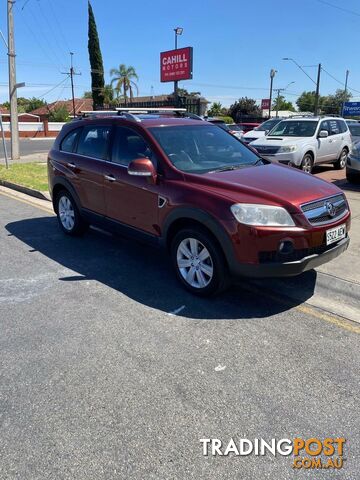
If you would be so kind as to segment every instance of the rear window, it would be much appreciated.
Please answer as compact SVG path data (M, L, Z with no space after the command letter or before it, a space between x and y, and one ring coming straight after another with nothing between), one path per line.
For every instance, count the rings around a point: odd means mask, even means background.
M81 129L80 130L79 128L72 131L66 135L62 141L60 146L60 150L71 153L72 151L73 153L76 143L77 139Z
M94 158L103 159L107 159L110 128L112 127L106 126L90 126L84 128L81 135L77 149L77 153L86 156Z

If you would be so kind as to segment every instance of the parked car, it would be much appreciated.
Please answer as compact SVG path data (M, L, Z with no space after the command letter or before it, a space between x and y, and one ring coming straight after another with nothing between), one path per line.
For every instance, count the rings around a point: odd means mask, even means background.
M359 124L359 121L355 119L347 119L345 120L348 125L355 124Z
M248 133L247 132L255 129L256 128L262 124L258 122L242 122L237 124L244 132L244 133Z
M351 135L352 141L355 142L359 141L360 139L360 123L350 123L348 125Z
M208 118L207 121L214 124L218 126L224 130L227 131L236 137L240 139L242 138L243 134L243 133L240 128L235 124L226 124L223 120L215 118Z
M234 137L209 122L183 118L168 118L133 114L129 111L120 115L108 116L94 115L65 124L48 155L49 190L60 227L65 234L72 236L83 234L90 224L166 248L169 252L177 278L191 293L202 295L209 295L224 289L233 276L271 277L296 275L330 261L347 249L349 243L350 211L344 194L338 187L325 181L262 159ZM82 246L78 242L73 253ZM119 275L123 268L119 264Z
M243 135L244 135L244 131L241 129L239 125L235 124L228 124L229 129L230 133L231 133L236 137L240 139L242 139Z
M279 123L282 119L278 118L273 118L275 119L270 119L264 122L253 130L249 131L243 135L243 136L242 140L247 144L248 144L260 138L265 136L273 127Z
M360 141L358 141L353 143L350 153L347 159L346 170L346 177L349 182L356 184L360 184Z
M340 169L345 168L348 154L352 144L349 128L344 119L332 117L300 117L283 120L276 125L267 136L254 141L251 145L257 150L262 157L288 165L297 167L310 174L315 164L328 163L333 163L336 169Z

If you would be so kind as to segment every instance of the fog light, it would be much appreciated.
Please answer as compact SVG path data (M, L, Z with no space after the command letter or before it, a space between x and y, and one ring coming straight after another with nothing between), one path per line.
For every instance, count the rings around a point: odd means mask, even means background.
M289 240L285 240L280 242L278 250L280 254L282 254L286 255L291 254L294 250L293 242Z

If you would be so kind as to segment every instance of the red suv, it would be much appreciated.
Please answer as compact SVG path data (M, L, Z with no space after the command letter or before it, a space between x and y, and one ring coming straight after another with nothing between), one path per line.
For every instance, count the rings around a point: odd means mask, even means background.
M157 115L135 115L123 112L118 115L95 115L65 124L48 156L49 185L55 211L61 228L68 235L81 235L90 224L150 241L165 247L169 250L178 280L191 292L206 295L222 290L232 276L270 277L295 275L318 266L336 257L346 250L349 243L350 213L347 201L342 191L332 184L297 170L262 159L227 132L205 121Z

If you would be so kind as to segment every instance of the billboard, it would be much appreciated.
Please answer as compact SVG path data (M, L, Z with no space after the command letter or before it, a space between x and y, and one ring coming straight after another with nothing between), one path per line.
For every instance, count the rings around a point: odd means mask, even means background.
M360 116L360 102L345 102L343 108L342 115L347 117L352 116Z
M261 102L261 109L264 110L268 110L270 107L270 99L262 99Z
M160 52L160 70L161 82L177 81L182 80L192 79L192 63L193 51L192 47L187 47L185 48L177 49L164 52Z

